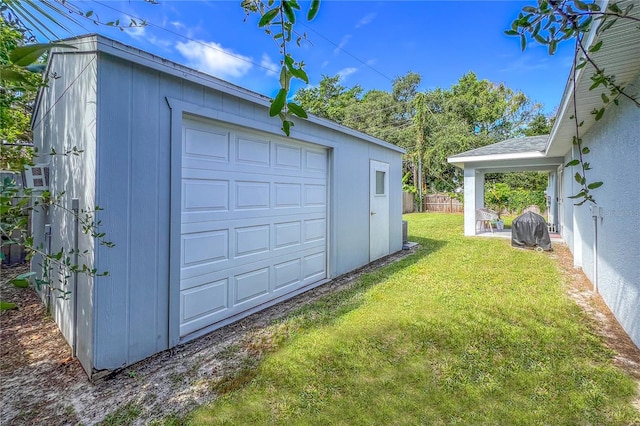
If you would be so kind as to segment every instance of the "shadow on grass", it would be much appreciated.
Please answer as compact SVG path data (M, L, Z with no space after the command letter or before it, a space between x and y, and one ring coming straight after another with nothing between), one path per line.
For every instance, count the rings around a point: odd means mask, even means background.
M343 316L361 307L366 298L366 293L376 286L381 284L444 247L448 241L425 238L413 238L409 241L417 242L419 246L414 253L385 266L365 272L353 272L337 278L326 285L338 285L343 287L334 291L291 311L283 317L273 320L269 326L252 337L246 344L245 348L254 353L261 354L275 351L300 329L308 332L318 328L331 326ZM351 283L341 285L339 282L353 273L362 274ZM375 267L376 261L362 269Z

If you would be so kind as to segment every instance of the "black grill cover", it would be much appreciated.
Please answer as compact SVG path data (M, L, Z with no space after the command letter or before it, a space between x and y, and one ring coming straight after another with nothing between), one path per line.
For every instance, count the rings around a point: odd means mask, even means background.
M546 251L551 251L552 249L547 224L543 217L533 212L528 212L519 216L513 220L511 230L512 234L511 245L514 247L535 249L539 248Z

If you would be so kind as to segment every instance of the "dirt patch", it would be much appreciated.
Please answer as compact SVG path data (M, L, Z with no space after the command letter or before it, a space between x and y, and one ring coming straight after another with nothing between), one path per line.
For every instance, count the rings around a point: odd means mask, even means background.
M113 424L145 424L170 415L181 416L197 406L215 400L218 392L233 389L251 379L251 372L263 353L255 348L255 342L268 346L268 336L262 332L266 326L296 309L327 294L347 288L362 274L399 259L411 252L405 251L394 255L260 312L196 340L156 355L96 383L91 383L77 361L70 357L70 349L33 291L16 289L4 282L11 276L25 271L25 267L2 270L0 293L3 300L17 302L20 308L2 313L0 327L1 356L0 361L0 425L50 424L95 424L107 419ZM568 293L591 317L596 328L608 346L615 352L614 363L640 382L640 351L623 331L600 297L591 293L591 285L582 272L573 268L573 259L568 249L563 244L554 244L555 251L550 255L557 259L566 278ZM640 397L636 402L640 409Z

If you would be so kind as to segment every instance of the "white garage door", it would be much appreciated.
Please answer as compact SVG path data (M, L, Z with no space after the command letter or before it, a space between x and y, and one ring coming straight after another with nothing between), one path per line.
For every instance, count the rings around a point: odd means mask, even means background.
M327 151L321 147L197 120L185 120L183 125L181 225L180 335L183 336L312 283L326 278L327 182Z

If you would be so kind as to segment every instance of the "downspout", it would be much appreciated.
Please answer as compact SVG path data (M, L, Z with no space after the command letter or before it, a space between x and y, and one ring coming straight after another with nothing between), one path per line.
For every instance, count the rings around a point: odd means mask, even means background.
M77 269L74 273L73 284L73 303L72 324L73 330L72 357L76 358L77 354L78 326L78 296L77 292L78 286L78 273ZM79 199L75 198L72 201L72 209L74 216L74 225L75 229L74 234L74 244L73 248L74 252L74 264L77 268L79 260Z
M595 205L591 207L592 216L594 225L593 251L593 292L598 294L598 253L597 249L598 245L597 243L598 233L598 219L600 215L600 208Z
M418 181L419 201L418 212L423 212L423 195L422 174L422 165L421 156L418 161Z
M45 224L45 239L47 243L46 246L45 252L48 257L51 253L52 233L52 229L50 224ZM52 297L51 285L46 285L46 309L49 314L52 303L51 299ZM51 280L51 267L47 261L43 261L43 265L47 268L44 272L47 280Z

